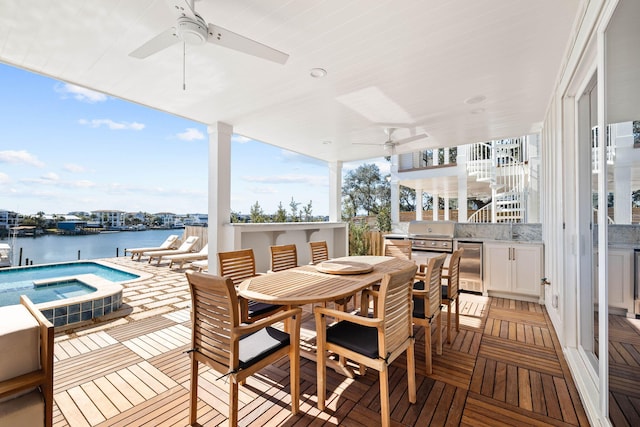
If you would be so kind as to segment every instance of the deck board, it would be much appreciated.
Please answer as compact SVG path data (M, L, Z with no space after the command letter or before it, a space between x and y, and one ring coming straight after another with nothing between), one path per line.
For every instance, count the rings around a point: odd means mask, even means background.
M424 333L416 327L416 367L417 403L409 404L407 395L406 357L400 357L389 368L392 426L431 425L435 426L532 425L582 426L589 424L546 311L539 304L462 293L460 299L460 332L453 331L452 343L444 343L442 356L434 354L432 375L424 375ZM128 305L129 315L112 326L100 325L94 330L90 327L73 335L56 337L54 426L58 427L77 426L187 426L188 418L190 361L186 351L190 345L189 310L184 308L188 302L184 292L186 282L184 274L120 257L115 263L155 273L152 278L125 291L124 304ZM364 375L349 379L329 369L327 373L327 407L324 412L316 409L316 362L301 359L300 413L292 417L290 411L288 359L282 359L249 378L239 390L239 426L375 426L380 424L379 384L377 371L367 370ZM640 364L640 335L619 329L612 334L619 338L612 348L619 363L612 364L612 398L614 411L640 413L640 392L629 394L640 379L631 375L633 364ZM228 379L201 365L199 384L198 421L204 426L226 425L228 406ZM310 307L304 307L302 337L309 340L304 347L313 348L315 327Z

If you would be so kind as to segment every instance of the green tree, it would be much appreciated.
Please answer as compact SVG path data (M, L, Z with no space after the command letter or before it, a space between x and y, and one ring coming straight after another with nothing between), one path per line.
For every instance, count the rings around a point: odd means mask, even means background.
M282 204L282 202L279 202L278 208L274 216L274 222L283 223L287 221L287 213Z
M241 213L238 211L234 211L232 210L230 214L230 222L233 223L238 223L242 222L241 219Z
M411 212L415 210L417 205L416 200L416 194L415 190L404 186L400 186L399 201L399 207L400 211L407 212Z
M355 221L351 220L349 226L349 255L369 255L370 246L368 237L368 233L370 229L368 224L364 221Z
M388 182L382 178L378 166L374 164L365 164L360 166L356 169L347 173L342 189L343 199L343 207L353 213L363 212L369 215L374 215L378 213L385 200L389 200L390 196L387 195L390 187Z
M304 221L309 222L313 221L312 212L312 201L311 199L307 205L303 207L302 211L302 215L304 219Z
M252 223L262 223L266 222L266 218L262 208L260 206L258 201L256 201L256 203L251 207L250 212L250 219Z
M291 210L291 221L294 222L298 222L300 221L300 217L298 211L298 206L301 204L295 201L293 197L292 196L291 202L290 200L289 206Z
M381 209L376 218L376 224L379 231L383 232L387 232L391 231L391 223L390 206L385 206L381 208Z

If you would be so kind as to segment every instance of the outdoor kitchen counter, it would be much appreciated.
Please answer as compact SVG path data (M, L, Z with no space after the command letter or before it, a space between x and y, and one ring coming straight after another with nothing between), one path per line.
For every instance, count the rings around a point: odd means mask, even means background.
M486 241L490 240L501 241L519 241L532 243L537 242L542 242L542 228L541 224L492 224L470 223L456 223L454 235L454 239L459 240L479 239L476 241Z
M502 239L488 238L466 237L454 237L454 242L468 242L491 243L500 243L523 244L543 244L542 240L533 240L511 239Z

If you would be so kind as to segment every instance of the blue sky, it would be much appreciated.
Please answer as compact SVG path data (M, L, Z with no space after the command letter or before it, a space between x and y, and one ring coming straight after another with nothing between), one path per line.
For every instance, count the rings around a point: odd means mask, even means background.
M0 101L0 208L30 215L40 211L50 214L107 209L130 211L189 213L207 212L208 138L205 125L187 120L25 71L0 63L1 96ZM292 197L303 206L311 201L314 215L328 215L328 168L326 163L235 135L232 144L232 210L247 213L257 200L266 213L274 213L280 201L287 210ZM384 160L376 159L384 173L388 173ZM364 162L345 164L345 172Z

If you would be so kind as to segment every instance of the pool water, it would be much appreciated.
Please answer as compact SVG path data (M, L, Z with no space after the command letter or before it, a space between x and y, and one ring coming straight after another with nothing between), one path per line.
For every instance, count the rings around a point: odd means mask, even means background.
M94 262L78 262L72 263L16 268L5 270L0 270L0 306L18 304L20 295L25 294L35 303L47 302L87 294L95 291L95 289L76 280L70 280L60 284L34 287L34 281L87 274L92 274L113 282L121 282L136 279L138 275L111 268Z
M14 289L0 290L0 306L19 304L21 295L26 295L32 302L36 304L75 297L85 295L96 291L96 289L77 280L65 280L67 281L57 282L55 284L25 287Z

